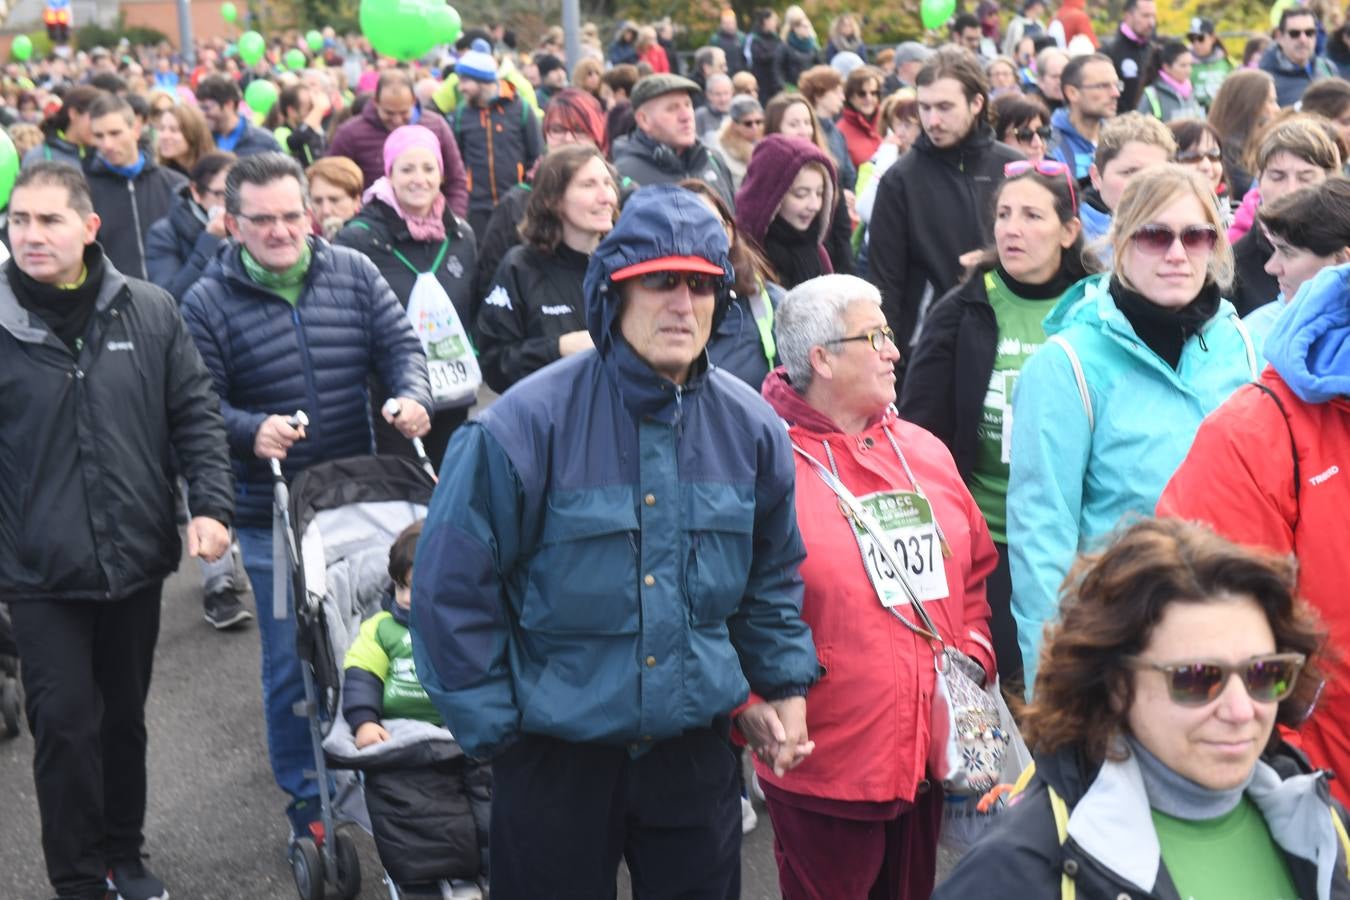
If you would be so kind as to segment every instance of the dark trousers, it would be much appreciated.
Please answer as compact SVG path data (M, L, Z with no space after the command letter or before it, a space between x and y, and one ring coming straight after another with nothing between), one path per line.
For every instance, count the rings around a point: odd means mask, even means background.
M34 775L42 829L42 842L49 879L61 897L103 897L108 863L139 857L146 804L146 732L144 714L160 620L161 582L117 602L23 601L10 606L26 695L26 715L35 740Z
M995 543L999 556L998 565L986 581L987 601L991 609L991 630L1001 685L1006 695L1021 696L1024 674L1016 623L1011 610L1011 582L1008 545Z
M919 794L912 805L906 803L895 818L879 820L855 820L816 812L781 801L782 791L766 792L766 804L774 830L774 848L783 900L927 900L932 892L936 875L936 858L942 815L942 791L935 789Z
M703 729L657 743L646 753L633 759L624 747L571 743L549 738L528 736L493 760L494 782L491 821L491 894L494 900L601 900L615 897L619 858L627 860L636 899L731 900L740 896L741 817L736 756L721 733Z

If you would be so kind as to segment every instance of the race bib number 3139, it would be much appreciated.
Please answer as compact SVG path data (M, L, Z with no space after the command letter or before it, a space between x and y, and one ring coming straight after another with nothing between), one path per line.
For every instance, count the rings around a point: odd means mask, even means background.
M920 601L945 599L949 594L942 550L929 501L913 492L879 492L860 498L860 502L884 534L893 558L905 569L906 580ZM908 599L894 570L873 539L862 526L854 521L853 526L865 567L883 603L887 608L908 603Z

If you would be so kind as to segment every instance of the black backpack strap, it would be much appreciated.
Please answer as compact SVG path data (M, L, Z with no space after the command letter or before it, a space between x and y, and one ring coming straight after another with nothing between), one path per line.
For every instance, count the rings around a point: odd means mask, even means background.
M1286 426L1290 441L1293 468L1295 507L1295 518L1292 524L1296 528L1299 516L1299 503L1301 487L1301 474L1296 441L1287 409L1277 393L1266 385L1258 381L1252 385L1268 396L1276 405Z

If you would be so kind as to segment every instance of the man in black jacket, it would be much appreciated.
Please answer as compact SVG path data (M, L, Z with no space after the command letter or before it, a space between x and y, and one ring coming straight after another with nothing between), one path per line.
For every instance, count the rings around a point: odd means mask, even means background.
M683 77L668 74L648 75L638 81L630 95L637 127L633 133L615 142L612 153L614 164L619 174L641 187L651 184L674 183L687 178L698 178L713 187L729 206L734 206L734 189L731 174L720 154L707 148L698 140L692 98L698 91L697 85Z
M181 174L157 165L139 146L141 127L130 104L123 98L113 94L104 94L90 107L90 118L97 154L87 167L87 175L94 208L102 223L98 237L107 256L120 271L141 279L149 279L144 240L152 225L171 211L177 201L177 194L188 182Z
M48 876L60 898L104 898L109 878L125 900L166 896L163 885L141 863L146 795L146 736L144 709L158 632L162 583L182 555L170 482L172 452L187 480L194 517L187 526L188 552L211 561L228 550L233 488L219 404L206 369L169 295L153 285L123 276L94 241L100 223L79 170L61 163L39 162L22 171L11 193L8 223L14 258L0 270L0 381L9 387L0 396L0 594L10 601L26 694L26 714L35 739L34 772Z
M1124 86L1119 101L1119 108L1123 110L1134 110L1138 104L1142 88L1141 79L1146 76L1155 49L1153 39L1157 24L1157 9L1155 0L1125 0L1122 13L1122 20L1117 33L1103 48L1103 52L1111 59Z
M985 246L992 237L992 201L1006 163L1022 157L1016 150L997 142L987 121L988 85L983 69L972 54L960 48L944 48L927 62L916 77L922 132L913 148L886 172L879 184L870 228L872 239L869 257L874 281L882 292L884 309L902 352L908 352L928 303L956 285L962 270L959 255Z

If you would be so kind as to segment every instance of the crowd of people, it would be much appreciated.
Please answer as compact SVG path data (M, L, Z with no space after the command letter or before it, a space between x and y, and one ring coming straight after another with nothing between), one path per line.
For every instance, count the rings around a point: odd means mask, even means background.
M0 582L24 682L47 873L60 900L167 897L141 857L146 800L146 702L164 581L186 550L200 561L204 619L216 629L258 627L268 753L293 837L324 842L291 587L274 551L272 465L289 480L318 462L373 453L410 456L421 438L440 478L425 522L396 543L387 608L349 660L348 721L360 747L381 741L384 704L446 726L491 783L491 815L465 884L503 899L610 895L621 856L641 897L738 896L741 837L767 808L784 898L932 897L943 825L955 802L929 764L943 652L960 652L987 687L1010 698L1035 764L993 808L990 826L935 896L1071 896L1315 897L1350 892L1343 778L1350 777L1350 618L1336 599L1350 553L1350 180L1350 27L1331 3L1288 4L1235 55L1204 16L1179 35L1158 34L1156 0L1125 0L1115 34L1100 40L1081 0L1025 0L1015 11L986 0L925 40L877 47L856 14L837 15L822 38L802 8L725 11L705 45L681 54L674 22L619 22L608 45L589 23L570 71L556 26L529 48L503 26L471 27L435 57L397 64L358 35L276 36L252 66L222 42L202 42L189 63L169 45L57 52L5 70L0 118L22 161L5 209L0 287Z

